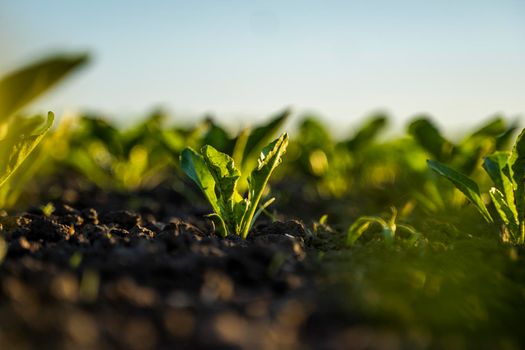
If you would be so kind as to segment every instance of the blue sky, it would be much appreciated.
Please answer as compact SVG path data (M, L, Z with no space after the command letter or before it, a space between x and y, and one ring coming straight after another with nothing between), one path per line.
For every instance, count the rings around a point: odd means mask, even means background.
M376 110L388 110L401 123L417 113L428 112L443 125L450 127L475 124L494 113L502 112L510 116L525 115L525 2L521 0L475 1L310 1L306 0L254 1L221 0L207 1L135 1L5 0L0 3L0 73L42 55L59 50L92 52L94 58L90 67L37 103L34 108L50 109L60 112L68 108L87 108L105 112L119 119L139 116L158 104L167 107L179 117L197 116L210 111L230 123L262 118L286 106L293 106L296 111L316 111L337 127L354 124L367 114Z

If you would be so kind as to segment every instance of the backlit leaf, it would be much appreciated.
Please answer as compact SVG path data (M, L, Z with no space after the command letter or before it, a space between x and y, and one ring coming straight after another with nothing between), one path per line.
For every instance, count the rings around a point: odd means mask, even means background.
M54 114L49 111L46 122L42 125L35 125L32 123L22 123L23 127L9 130L6 136L3 140L0 140L0 186L4 184L5 182L40 142L52 125L54 120Z
M494 222L481 197L478 185L470 178L439 162L431 160L427 160L427 163L430 168L439 174L443 176L453 183L457 189L461 191L476 207L488 223Z
M435 125L428 119L423 117L424 118L419 118L411 122L408 128L408 132L412 135L421 146L435 158L443 162L449 159L454 149L454 145L443 137Z
M215 212L219 213L219 209L217 197L215 193L215 180L207 167L203 157L191 148L187 148L182 151L180 158L181 168L186 174L202 191Z
M22 107L27 104L53 86L74 69L84 64L87 60L87 55L78 55L74 56L59 56L50 58L36 63L9 74L0 80L0 122L5 120L15 113Z
M510 155L508 162L511 180L513 184L515 191L516 208L517 210L519 223L525 221L525 128L517 138Z

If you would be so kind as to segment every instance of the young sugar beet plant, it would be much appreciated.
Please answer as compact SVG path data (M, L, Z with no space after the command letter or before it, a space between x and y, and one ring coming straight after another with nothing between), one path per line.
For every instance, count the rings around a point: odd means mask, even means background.
M236 234L245 239L253 226L254 222L263 210L273 202L274 198L268 200L259 206L265 188L273 172L281 162L288 145L288 135L284 132L280 137L264 147L258 159L258 164L248 177L248 190L247 197L243 197L237 190L237 183L242 174L239 169L235 166L233 158L226 154L218 151L210 145L205 145L198 152L190 148L184 149L180 157L181 167L186 174L194 181L204 194L215 212L209 215L215 225L218 232L223 236L230 234Z
M483 167L495 185L490 189L489 194L497 215L502 224L502 235L503 241L518 244L525 244L525 128L518 137L510 152L498 151L484 158ZM453 183L474 205L488 223L495 223L494 216L490 213L481 196L477 183L467 176L437 161L427 160L430 168Z
M392 214L390 219L386 220L378 216L363 216L358 218L349 228L347 232L346 241L346 246L353 246L356 242L363 234L364 232L368 230L370 225L375 224L381 227L381 230L384 241L387 246L391 246L394 242L397 233L402 230L409 235L407 242L410 245L415 245L419 242L423 242L424 238L415 228L409 225L397 223L396 221L397 217L397 209L393 207L391 208Z

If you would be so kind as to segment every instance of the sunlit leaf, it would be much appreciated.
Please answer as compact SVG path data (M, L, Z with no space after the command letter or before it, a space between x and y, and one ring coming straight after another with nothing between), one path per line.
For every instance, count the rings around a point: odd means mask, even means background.
M206 144L201 150L201 152L208 168L215 181L215 191L219 198L224 199L224 203L232 201L235 195L237 182L240 176L240 172L236 167L232 158L226 154L216 150L216 149ZM233 204L230 209L233 209Z
M232 154L235 142L230 136L228 132L223 128L215 123L210 117L207 120L208 129L202 140L203 144L212 146L217 150L224 153L228 154Z
M4 184L5 182L28 156L39 143L52 125L54 120L54 114L49 111L46 122L42 125L35 126L33 123L26 123L21 129L20 127L16 128L16 132L9 131L6 137L2 140L0 140L0 186Z
M424 118L419 118L411 122L408 128L408 132L412 135L421 146L435 158L440 161L444 161L448 160L452 153L454 148L453 144L442 136L437 127L427 118L423 117Z
M457 189L461 191L475 206L485 219L488 222L494 222L482 199L480 193L478 186L472 179L441 163L433 160L428 160L427 163L430 168L439 174L443 176L453 183Z
M504 152L500 151L488 156L484 159L483 167L494 183L497 189L498 189L504 194L505 200L514 216L517 217L517 209L515 203L514 189L510 177L508 164L509 152Z
M43 60L14 72L6 76L0 80L0 122L5 120L15 113L22 107L27 104L60 81L74 69L82 65L87 62L87 55L77 55L75 56L59 56L53 57Z
M245 239L253 223L253 218L256 212L266 186L271 176L274 171L282 161L282 158L286 152L289 140L287 134L283 133L280 137L272 142L263 149L258 160L258 165L252 172L248 179L249 186L248 205L246 216L244 219L244 225L242 235Z
M508 227L510 234L514 235L513 240L517 239L517 235L519 231L519 224L515 212L509 206L504 195L498 189L493 187L489 192L492 202L504 224Z
M201 190L216 213L220 213L217 197L215 193L215 181L207 166L203 157L191 148L187 148L182 151L180 159L181 167L185 173Z
M281 112L275 117L265 124L257 127L253 129L250 133L244 149L243 159L246 159L263 147L273 139L278 131L284 124L290 115L292 110L286 109Z
M500 135L507 130L506 123L504 119L500 117L494 117L486 122L476 130L467 136L466 140L479 137L495 137Z
M387 125L388 121L387 117L383 115L379 115L372 118L366 122L364 124L351 139L346 142L347 149L354 151L363 147L368 144L372 143L379 133L384 130Z
M508 160L510 175L515 191L516 208L518 215L518 221L522 223L525 219L525 128L518 137L514 145Z

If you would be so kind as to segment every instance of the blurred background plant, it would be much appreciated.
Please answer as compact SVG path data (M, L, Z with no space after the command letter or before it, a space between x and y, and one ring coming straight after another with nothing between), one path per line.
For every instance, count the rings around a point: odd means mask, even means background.
M22 191L45 163L45 153L40 151L32 153L52 126L54 119L54 114L49 112L47 117L39 115L30 117L24 114L22 109L35 99L62 80L73 71L87 62L87 55L59 55L44 59L8 74L0 80L0 129L1 133L0 144L0 208L12 207L21 195Z

